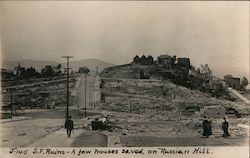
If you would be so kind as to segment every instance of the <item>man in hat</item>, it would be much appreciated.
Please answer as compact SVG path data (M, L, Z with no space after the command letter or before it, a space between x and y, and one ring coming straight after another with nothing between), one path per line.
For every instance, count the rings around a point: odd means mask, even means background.
M65 128L67 131L67 136L70 137L71 135L71 131L72 131L74 127L73 120L71 120L71 116L69 116L67 120L65 122Z
M228 131L229 123L227 121L226 117L225 117L223 118L224 122L222 122L222 123L223 137L226 138L231 135L229 133Z

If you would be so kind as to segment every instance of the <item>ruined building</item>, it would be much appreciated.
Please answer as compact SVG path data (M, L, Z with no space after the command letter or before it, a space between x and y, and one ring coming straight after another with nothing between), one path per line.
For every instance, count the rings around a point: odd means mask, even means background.
M236 78L231 75L225 75L224 77L224 81L231 87L234 89L239 90L241 86L240 85L240 78Z

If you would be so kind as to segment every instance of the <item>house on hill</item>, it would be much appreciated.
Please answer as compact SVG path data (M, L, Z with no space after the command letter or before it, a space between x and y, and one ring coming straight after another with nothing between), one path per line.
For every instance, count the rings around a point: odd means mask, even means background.
M231 75L225 75L224 77L224 81L232 88L238 90L239 90L241 86L240 83L240 78L236 78Z
M185 58L181 57L177 59L177 66L181 67L190 68L191 68L191 63L189 58Z
M133 63L132 61L133 64L146 65L153 65L154 64L154 60L152 56L150 55L146 57L145 55L142 55L142 57L139 57L137 54L133 59Z
M161 67L163 67L172 68L174 65L176 60L176 56L173 57L168 55L161 55L157 57L157 65Z
M2 80L4 80L13 79L13 72L9 70L2 68L1 69L1 76Z

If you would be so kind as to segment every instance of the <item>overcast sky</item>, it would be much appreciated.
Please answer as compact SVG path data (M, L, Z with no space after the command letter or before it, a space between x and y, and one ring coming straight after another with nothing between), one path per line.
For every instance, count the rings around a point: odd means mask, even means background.
M132 1L124 2L117 2L77 1L73 2L61 1L36 2L32 1L15 2L13 1L0 1L0 8L2 54L3 60L15 60L26 59L47 60L62 61L61 55L73 55L75 59L97 58L109 62L116 64L121 64L130 62L135 55L152 55L156 57L161 54L177 55L183 57L190 57L194 66L207 63L213 67L249 67L249 2L192 2L188 1L184 2L150 2L146 1L142 2L136 2Z

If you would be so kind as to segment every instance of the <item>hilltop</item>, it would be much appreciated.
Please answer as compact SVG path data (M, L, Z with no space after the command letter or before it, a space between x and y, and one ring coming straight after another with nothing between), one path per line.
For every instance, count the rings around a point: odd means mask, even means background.
M87 59L76 61L71 61L70 63L70 67L75 70L78 70L79 67L81 67L85 66L89 68L91 70L96 70L97 65L100 72L101 71L106 68L113 66L113 64L111 63L106 62L98 59L90 58L91 59ZM66 63L62 63L62 67L66 67Z
M28 59L29 60L23 60L7 61L3 61L2 68L8 69L9 70L13 70L13 68L17 66L20 62L20 65L26 68L31 67L31 66L39 71L47 65L55 66L61 63L54 61L30 60ZM79 67L87 66L90 70L95 70L98 65L100 71L108 67L113 66L113 64L97 59L82 59L84 60L79 60L73 61L75 60L70 61L70 67L74 69L72 70L78 70ZM64 62L60 64L62 64L62 67L66 67L66 63Z

